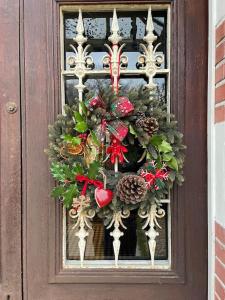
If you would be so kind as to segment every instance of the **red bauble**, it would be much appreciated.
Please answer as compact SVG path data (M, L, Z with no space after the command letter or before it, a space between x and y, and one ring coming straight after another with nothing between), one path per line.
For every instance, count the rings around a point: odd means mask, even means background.
M95 191L95 198L97 205L101 208L109 204L112 200L113 196L113 192L111 190L102 188L96 188Z

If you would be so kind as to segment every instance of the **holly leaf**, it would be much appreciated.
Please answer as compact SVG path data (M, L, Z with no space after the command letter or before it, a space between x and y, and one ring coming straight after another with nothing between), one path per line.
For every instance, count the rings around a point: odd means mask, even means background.
M157 147L158 146L162 143L163 139L161 135L153 135L150 140L150 143L155 146Z
M83 133L87 131L88 127L86 122L84 121L80 121L82 122L78 122L75 127L75 130L81 133Z
M66 179L66 177L63 166L62 164L54 163L54 161L51 165L50 170L53 177L55 179L60 182L64 182Z
M74 137L68 134L64 135L62 137L64 141L72 144L73 145L77 145L81 143L81 139L78 137Z
M100 146L100 143L94 131L90 130L92 131L90 131L93 142L98 146Z
M74 164L72 170L73 174L75 175L80 174L81 176L84 172L82 165L78 164Z
M165 153L172 152L172 148L170 144L164 140L163 140L159 146L158 144L158 148L160 152Z
M167 166L170 167L170 168L175 170L178 171L178 165L177 161L175 157L171 157L173 158L171 160L167 162Z
M57 198L62 196L63 195L65 191L65 187L61 185L60 185L58 186L57 186L52 189L51 195L53 198Z
M74 117L76 122L79 123L84 121L84 119L81 114L77 111L74 112Z
M88 177L91 179L95 179L98 173L100 165L100 162L96 161L94 161L94 162L90 164L88 172Z
M171 160L174 156L174 155L173 151L172 153L164 153L162 157L163 159L163 161L167 162Z
M67 189L64 194L63 195L63 202L66 208L70 208L72 204L73 200L74 197L78 195L78 189L76 184L72 184L65 188Z

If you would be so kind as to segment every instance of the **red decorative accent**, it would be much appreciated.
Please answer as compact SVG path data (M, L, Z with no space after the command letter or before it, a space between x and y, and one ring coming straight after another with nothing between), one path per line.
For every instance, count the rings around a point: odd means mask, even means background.
M90 179L86 176L80 175L76 175L75 179L80 182L84 182L84 185L82 190L81 195L86 195L87 188L88 184L90 184L94 185L94 186L99 188L103 188L103 182L102 182L98 180L94 180Z
M156 184L156 180L158 179L163 180L163 181L168 179L169 172L167 172L163 167L162 169L158 169L154 170L156 171L155 173L149 172L145 170L141 170L140 175L142 177L146 180L146 185L149 190L152 187L156 190L160 189L159 188Z
M124 117L128 115L132 112L133 112L134 108L133 104L132 104L128 98L124 96L120 96L116 102L112 104L112 106L113 114L117 116L115 117Z
M97 205L101 208L109 204L112 200L113 196L113 192L111 190L107 189L105 189L97 187L95 190L95 198Z
M96 108L100 107L104 108L105 106L105 104L103 100L100 96L97 96L93 98L86 101L85 104L88 108L90 110L96 109Z
M107 148L106 153L109 154L110 154L110 159L112 164L115 164L116 160L117 157L120 164L124 162L124 153L127 153L128 151L126 147L122 145L120 141L118 139L114 138L113 138L110 146Z
M83 134L79 134L78 136L81 140L86 141L88 135L85 133Z

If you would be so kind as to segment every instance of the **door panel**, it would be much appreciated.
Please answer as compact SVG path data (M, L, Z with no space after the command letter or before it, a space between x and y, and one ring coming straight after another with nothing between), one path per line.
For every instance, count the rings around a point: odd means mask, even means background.
M20 66L19 43L19 12L20 10L19 1L14 1L0 0L0 26L1 30L0 37L0 143L1 147L0 154L0 203L1 207L0 216L0 299L22 299L21 257L21 146L20 123Z
M24 299L69 299L126 299L128 295L131 300L136 299L184 299L203 300L207 298L207 204L206 185L207 174L206 153L207 77L207 3L203 0L197 1L172 1L171 5L172 15L172 69L171 108L178 118L179 126L185 137L185 143L188 147L186 154L185 173L186 180L183 187L175 190L174 200L172 204L172 269L167 271L129 270L65 270L62 266L62 207L49 197L53 183L48 168L48 157L43 153L48 144L48 124L53 122L57 113L61 111L60 90L60 53L59 32L60 4L72 3L76 1L24 0L24 28L23 37L24 47L22 55L24 59L24 82L22 91L23 109L23 133L25 146L23 156L24 179L25 187L23 200L24 210L24 236L23 240L24 270Z

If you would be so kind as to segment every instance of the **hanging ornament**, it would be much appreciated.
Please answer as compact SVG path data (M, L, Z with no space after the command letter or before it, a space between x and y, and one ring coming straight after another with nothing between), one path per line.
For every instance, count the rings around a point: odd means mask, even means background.
M95 190L95 198L97 205L101 208L107 205L112 202L113 197L113 193L110 189L106 189L106 184L107 184L106 180L107 180L106 176L103 171L100 171L100 172L103 176L104 185L103 188L99 187L98 186Z

